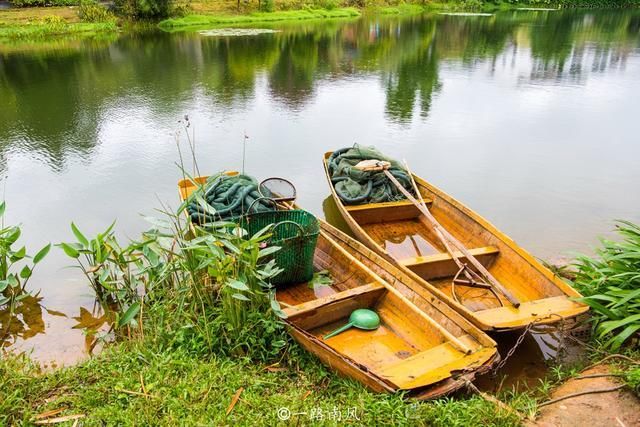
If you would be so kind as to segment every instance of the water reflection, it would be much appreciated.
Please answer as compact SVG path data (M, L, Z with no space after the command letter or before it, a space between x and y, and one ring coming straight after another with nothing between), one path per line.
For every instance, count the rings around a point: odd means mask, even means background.
M45 334L45 324L43 318L43 308L40 303L43 298L36 296L29 295L16 302L13 308L8 305L0 311L0 348L6 348L16 343L17 340L27 340L39 334Z
M368 18L351 22L284 25L281 32L250 37L204 37L197 34L169 35L155 32L125 36L112 43L94 43L79 49L14 52L0 56L0 96L4 104L0 112L0 154L4 159L11 150L26 150L42 155L53 169L61 169L66 153L89 154L98 140L101 112L112 104L122 105L141 97L154 114L167 114L185 108L187 100L200 93L219 106L245 108L255 98L256 82L263 74L267 76L269 95L294 112L313 100L318 80L359 75L378 75L385 93L387 115L394 120L407 123L416 115L427 118L434 97L442 88L440 69L446 61L459 60L466 64L482 61L513 60L519 49L530 48L532 61L530 81L567 79L580 83L586 74L602 72L610 67L624 67L629 52L639 46L640 13L633 11L618 12L598 11L535 12L513 11L489 17L426 16L403 18Z

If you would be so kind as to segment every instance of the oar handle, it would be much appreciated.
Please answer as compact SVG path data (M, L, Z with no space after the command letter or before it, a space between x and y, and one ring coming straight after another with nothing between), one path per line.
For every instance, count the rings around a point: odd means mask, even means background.
M323 339L326 340L345 331L353 326L353 322L350 322L338 328L332 332L326 335L325 335Z

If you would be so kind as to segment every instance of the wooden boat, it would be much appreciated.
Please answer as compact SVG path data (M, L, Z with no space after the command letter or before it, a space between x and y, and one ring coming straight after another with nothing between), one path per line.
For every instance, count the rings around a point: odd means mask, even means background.
M324 169L337 207L351 230L361 242L398 267L415 280L413 290L420 293L426 290L433 296L444 301L480 328L487 331L515 329L525 327L531 323L548 324L573 318L588 310L587 306L573 300L581 295L545 267L512 240L483 218L440 190L418 177L414 177L423 199L432 214L443 227L463 244L476 259L482 263L497 280L522 303L517 309L501 294L490 290L454 285L452 280L459 269L437 237L432 227L411 201L407 200L393 202L357 205L344 205L331 184L327 162L330 152L324 155ZM455 255L465 261L461 252Z
M323 222L314 256L314 269L328 271L334 284L321 286L303 283L279 289L275 295L287 316L285 321L293 338L306 349L319 357L323 362L343 375L356 379L375 392L393 392L405 389L410 396L420 399L430 399L450 392L473 380L477 373L486 371L499 359L494 341L445 304L430 296L426 298L410 290L413 286L402 281L412 279L372 252L373 259L362 255L370 251L361 244ZM354 328L328 339L322 339L328 332L345 323L352 311L358 308L370 308L380 316L381 326L375 331L365 331ZM179 185L181 197L185 198L197 187L188 181L181 181ZM352 255L353 247L359 251L357 256ZM204 183L205 177L195 179ZM386 280L394 280L393 286Z

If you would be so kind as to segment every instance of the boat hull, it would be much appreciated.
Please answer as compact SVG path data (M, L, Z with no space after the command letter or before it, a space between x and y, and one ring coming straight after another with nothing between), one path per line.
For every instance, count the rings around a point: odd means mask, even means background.
M437 237L413 204L407 201L351 206L343 204L331 183L327 160L332 153L325 153L323 161L326 177L339 212L357 239L386 260L393 263L417 283L416 292L421 288L446 303L482 330L489 331L509 330L523 328L532 323L543 324L571 321L588 310L588 306L575 301L581 295L544 266L511 239L486 220L453 198L419 177L414 176L422 197L432 213L452 235L464 243L475 258L479 261L512 292L516 293L522 303L518 308L512 306L507 300L484 291L473 290L478 297L463 301L459 299L452 281L458 269L444 247L440 246ZM459 257L465 262L463 254L458 253Z
M332 281L331 285L297 284L277 289L276 296L288 318L284 320L292 337L304 348L315 355L325 364L340 374L358 381L374 392L406 392L407 396L419 399L432 399L454 391L474 379L477 374L488 371L499 358L494 341L441 301L417 293L401 281L411 279L358 242L323 221L314 257L314 270L327 272ZM381 325L375 332L352 329L329 339L323 339L327 332L346 322L350 313L356 308L367 308L375 310L381 318ZM182 201L206 181L206 177L198 177L195 184L183 180L178 184Z

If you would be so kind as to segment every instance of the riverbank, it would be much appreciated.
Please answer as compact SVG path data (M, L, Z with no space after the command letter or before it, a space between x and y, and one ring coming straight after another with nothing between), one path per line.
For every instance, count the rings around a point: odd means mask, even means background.
M158 25L160 28L169 30L172 29L188 27L200 27L210 25L241 24L284 21L293 21L319 19L354 18L360 16L361 12L355 8L339 8L330 10L324 9L308 9L284 11L272 12L256 12L248 14L234 15L189 15L182 17L169 19L161 21Z
M616 394L606 396L620 412L612 414L606 406L598 416L599 426L617 417L631 425L640 408L640 371L637 346L631 341L629 346L611 348L596 337L584 345L588 357L573 364L558 364L532 389L503 386L505 377L490 378L491 394L473 389L433 401L419 402L403 398L403 394L372 393L358 382L341 377L295 343L271 311L252 311L244 302L262 300L264 293L230 301L241 306L247 318L232 328L229 308L223 297L225 289L238 293L249 289L244 282L223 285L239 261L259 247L260 238L244 239L222 229L215 232L221 246L235 248L237 252L210 252L198 243L207 241L208 234L182 238L187 229L178 212L152 221L156 226L143 234L142 241L118 242L112 226L95 237L86 236L72 224L75 241L56 245L71 259L78 260L100 302L114 292L120 299L115 315L111 332L101 336L88 328L87 335L105 344L103 352L75 366L44 371L25 355L4 354L0 362L0 424L13 425L83 420L92 425L142 425L211 424L274 425L285 420L301 424L328 423L413 425L417 422L435 426L466 425L516 426L534 422L540 412L544 419L576 420L574 416L539 408L550 406L556 399L572 399L573 389ZM600 261L581 258L576 271L568 275L585 292L595 285L585 278ZM583 382L593 371L583 372L586 366L605 365L598 375L609 374L617 380ZM241 271L245 278L268 275L270 270L253 262ZM572 409L580 414L594 402L592 396L571 402ZM203 279L202 268L222 283L214 289L209 281ZM93 264L97 258L106 260L88 269L82 262L84 255ZM638 227L620 229L636 238ZM214 253L223 258L220 263L208 265ZM35 265L47 254L43 250L33 257ZM620 244L635 252L636 245L627 240ZM129 283L136 283L136 293L127 295ZM140 272L132 272L129 266L134 258ZM599 255L605 261L607 254L600 250ZM608 276L613 281L618 273Z
M536 387L519 391L505 387L494 394L504 405L487 400L477 394L463 392L427 403L403 399L402 394L374 394L358 383L338 376L293 342L288 342L288 348L282 356L267 362L257 362L241 357L232 357L208 350L198 330L201 325L184 325L176 331L164 332L150 330L148 335L109 345L103 353L78 365L51 371L43 371L25 356L4 356L0 361L0 425L30 425L34 420L82 418L91 425L143 425L210 424L275 425L283 421L304 424L317 423L367 425L383 423L393 425L413 425L417 422L432 426L474 425L509 426L534 425L539 413L543 421L552 418L574 419L571 413L586 411L594 399L601 401L603 394L592 394L576 401L567 400L541 411L540 404L569 393L565 384L577 382L581 391L607 389L601 383L591 384L583 380L571 380L586 375L576 368L556 368ZM598 421L621 417L626 421L639 411L640 405L637 396L640 379L638 366L624 359L607 360L611 375L622 380L614 385L624 387L604 396L625 411L614 414L607 407L598 416ZM562 410L563 405L569 405L571 412Z
M89 38L115 32L119 28L114 20L103 22L82 22L79 16L77 7L36 7L32 8L9 9L0 11L0 41L8 41L43 40L47 37L53 37L68 36L82 38Z
M218 26L291 21L357 18L365 13L370 14L388 15L417 14L430 11L435 12L487 12L522 8L528 5L532 7L539 6L536 2L517 4L506 2L484 2L480 0L423 2L391 5L384 1L369 3L364 8L350 6L350 1L319 2L317 7L303 7L295 2L284 2L278 3L279 10L267 12L260 11L255 7L244 6L238 11L235 2L194 2L187 5L176 4L175 9L178 15L158 22L158 27L166 31L203 28L209 26ZM100 34L115 33L124 27L135 31L137 25L106 13L107 18L98 22L82 22L79 6L67 7L43 7L15 8L0 10L0 39L6 42L30 40L38 41L48 37L58 37L93 38ZM640 5L640 0L585 1L564 0L552 5L544 4L545 8L574 7L634 7Z

